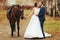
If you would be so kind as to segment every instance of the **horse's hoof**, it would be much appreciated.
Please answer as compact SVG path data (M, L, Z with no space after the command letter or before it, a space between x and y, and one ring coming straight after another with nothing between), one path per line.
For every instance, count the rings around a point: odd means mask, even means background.
M10 36L13 37L13 35Z
M20 37L19 35L18 37Z
M17 36L20 37L20 35Z
M10 36L13 37L13 35Z

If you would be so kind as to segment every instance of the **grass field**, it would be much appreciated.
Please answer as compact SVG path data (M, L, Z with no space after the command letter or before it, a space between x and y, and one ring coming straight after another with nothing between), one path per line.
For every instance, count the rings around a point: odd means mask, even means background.
M17 38L11 38L10 35L10 30L9 23L6 17L6 12L7 11L3 10L1 11L0 12L0 32L1 32L0 36L0 40L60 40L60 20L55 20L52 16L52 18L48 16L46 16L46 20L44 26L44 30L49 33L53 35L52 36L44 39L25 39L23 38L24 32L28 23L29 23L30 18L22 20L21 21L20 26L21 24L20 29L20 33L21 37ZM24 14L25 12L25 16L28 16L31 11L32 10L25 10Z

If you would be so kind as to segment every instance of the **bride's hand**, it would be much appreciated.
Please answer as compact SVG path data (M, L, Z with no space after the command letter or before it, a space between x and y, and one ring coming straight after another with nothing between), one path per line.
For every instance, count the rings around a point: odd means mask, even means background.
M25 17L24 15L24 19L27 19L26 15Z

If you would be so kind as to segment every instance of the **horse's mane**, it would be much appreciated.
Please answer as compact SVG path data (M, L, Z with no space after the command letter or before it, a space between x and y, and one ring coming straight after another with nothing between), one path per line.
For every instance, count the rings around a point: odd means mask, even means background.
M10 13L11 13L13 8L15 5L14 5L10 7Z

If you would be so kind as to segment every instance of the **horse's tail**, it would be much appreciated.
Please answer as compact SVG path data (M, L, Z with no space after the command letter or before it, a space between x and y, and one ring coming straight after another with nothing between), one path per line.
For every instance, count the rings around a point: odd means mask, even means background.
M9 14L7 12L6 16L8 20L9 18Z

